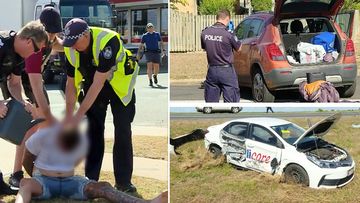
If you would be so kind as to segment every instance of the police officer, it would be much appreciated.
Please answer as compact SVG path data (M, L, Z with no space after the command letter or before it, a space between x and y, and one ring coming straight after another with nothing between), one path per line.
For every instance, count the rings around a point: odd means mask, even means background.
M22 87L29 86L31 85L26 81L22 80L22 76L24 76L24 58L28 58L33 54L39 52L46 45L48 38L44 26L40 23L36 21L32 21L26 25L17 33L14 31L0 31L0 79L2 84L3 84L1 88L5 99L12 97L21 102L25 103L22 96ZM18 188L20 180L23 178L23 172L21 171L22 165L22 156L23 150L22 146L16 146L16 154L13 175L12 173L8 183L14 188ZM24 88L27 96L31 94L31 88ZM29 97L31 102L35 102L33 98Z
M233 50L240 51L241 44L234 35L227 30L227 26L230 21L230 12L227 10L220 10L217 14L217 22L213 25L203 30L201 36L201 42L202 48L206 50L208 63L208 70L204 86L205 89L204 94L206 102L219 102L220 95L223 93L224 102L239 102L240 98L240 93L237 76L233 66Z
M133 168L133 153L131 137L131 126L135 113L135 98L134 87L138 70L137 64L130 59L131 53L123 47L119 34L108 29L95 27L89 27L86 22L80 19L74 18L66 24L64 33L65 33L63 44L66 57L66 64L68 77L66 87L66 116L69 123L74 125L78 124L86 113L88 120L88 134L90 142L90 147L85 166L85 175L89 178L98 181L104 152L104 132L105 118L108 104L110 104L113 116L113 121L115 128L115 137L113 151L113 161L116 185L115 186L118 190L131 193L136 192L135 186L131 184L131 179ZM74 110L76 98L82 92L79 98L80 106L74 115Z

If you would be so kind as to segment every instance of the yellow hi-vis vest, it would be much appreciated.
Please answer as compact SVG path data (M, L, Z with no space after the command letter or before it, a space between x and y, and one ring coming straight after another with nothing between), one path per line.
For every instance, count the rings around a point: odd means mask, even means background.
M104 28L90 27L93 39L92 52L96 67L99 65L99 55L109 40L116 36L120 43L120 47L118 52L116 56L116 65L111 68L111 73L107 79L115 92L125 106L129 104L131 100L139 69L139 67L137 63L134 64L134 70L130 74L125 72L125 63L127 56L132 56L132 53L124 48L121 41L120 36L117 32ZM64 47L64 51L67 59L70 63L75 69L75 73L74 77L75 85L77 92L77 97L80 93L81 89L81 84L83 77L79 70L80 62L80 56L79 52L72 48Z

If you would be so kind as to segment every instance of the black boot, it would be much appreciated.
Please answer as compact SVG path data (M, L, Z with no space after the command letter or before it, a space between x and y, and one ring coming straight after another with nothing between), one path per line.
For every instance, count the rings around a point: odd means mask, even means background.
M0 195L16 195L17 193L17 191L16 190L12 190L9 185L6 184L3 179L3 175L4 174L0 173Z
M153 86L153 82L151 78L149 81L149 86Z
M158 84L158 82L157 75L153 75L155 85L156 84Z

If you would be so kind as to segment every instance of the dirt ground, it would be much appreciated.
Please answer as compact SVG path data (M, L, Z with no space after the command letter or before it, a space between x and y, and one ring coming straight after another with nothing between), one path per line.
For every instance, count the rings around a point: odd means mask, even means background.
M207 68L207 61L205 52L191 52L187 53L170 53L170 68L171 72L170 77L170 82L183 83L197 81L201 81L205 79ZM354 41L356 49L356 52L358 68L360 68L360 33ZM359 76L360 71L358 71Z

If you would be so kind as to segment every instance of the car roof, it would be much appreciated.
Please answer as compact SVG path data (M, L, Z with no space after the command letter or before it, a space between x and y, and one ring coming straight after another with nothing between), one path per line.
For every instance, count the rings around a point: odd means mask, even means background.
M247 118L237 119L230 122L232 122L236 121L241 122L245 122L253 124L255 124L267 127L275 126L279 125L283 125L291 123L291 122L281 119L277 118L265 117L255 117L253 118Z

